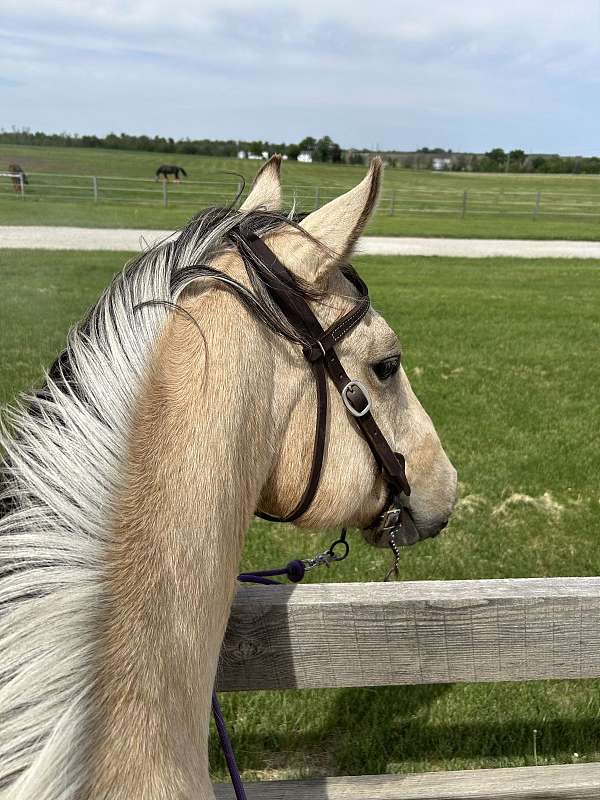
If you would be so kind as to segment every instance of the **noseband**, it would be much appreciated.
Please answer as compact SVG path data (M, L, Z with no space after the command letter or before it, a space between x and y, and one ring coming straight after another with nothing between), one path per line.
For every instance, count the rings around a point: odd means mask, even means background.
M352 309L328 328L324 329L303 296L293 275L258 236L243 234L237 229L232 237L239 248L252 253L254 265L271 297L296 333L305 343L303 353L314 374L317 398L315 441L309 479L301 498L291 512L281 517L257 511L257 515L269 521L289 522L297 519L307 511L313 500L318 487L324 459L328 405L328 374L341 396L344 406L366 441L389 488L389 500L387 508L374 522L375 533L390 536L390 541L403 532L405 509L400 499L401 495L408 496L411 490L405 474L405 460L402 454L394 452L383 435L371 412L371 400L368 390L360 381L350 378L339 360L335 348L362 320L371 306L367 286L352 267L346 265L342 272L358 291L360 298Z

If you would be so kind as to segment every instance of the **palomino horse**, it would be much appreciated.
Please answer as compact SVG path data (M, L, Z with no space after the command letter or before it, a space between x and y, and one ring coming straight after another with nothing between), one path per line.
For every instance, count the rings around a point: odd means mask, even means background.
M163 180L168 181L170 175L174 175L174 180L179 183L180 179L180 173L187 178L187 174L183 167L175 165L161 165L157 170L155 175L155 179L157 182L161 176Z
M313 378L298 343L244 251L232 245L233 228L261 238L298 279L297 287L325 327L356 305L356 290L340 270L375 205L382 165L376 159L360 185L296 223L280 213L279 157L263 166L241 210L210 209L192 220L179 236L133 259L69 335L67 348L49 372L44 388L7 414L3 500L7 511L0 523L0 798L14 800L202 800L213 797L206 754L211 694L246 531L256 510L281 516L294 507L309 475L315 423ZM407 477L412 485L409 509L421 537L434 534L444 526L454 507L457 479L430 420L413 393L400 364L398 338L372 308L336 349L346 369L369 390L379 425L391 446L405 454ZM323 472L312 502L297 524L308 527L351 525L365 530L388 504L387 484L337 392L331 393Z

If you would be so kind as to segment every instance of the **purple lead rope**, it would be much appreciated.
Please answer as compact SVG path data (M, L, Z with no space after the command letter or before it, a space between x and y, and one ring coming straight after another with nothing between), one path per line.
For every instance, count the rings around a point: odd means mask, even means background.
M213 690L212 699L212 712L220 742L237 800L247 800L247 798L231 742L217 696L216 690ZM280 584L280 581L273 580L273 576L285 576L294 583L300 582L304 577L306 569L304 562L297 560L292 560L283 568L262 571L254 573L241 573L238 577L238 581L244 583L256 583L264 585Z
M247 800L247 798L231 742L217 697L216 690L213 690L212 699L212 712L223 753L225 758L232 783L237 800Z

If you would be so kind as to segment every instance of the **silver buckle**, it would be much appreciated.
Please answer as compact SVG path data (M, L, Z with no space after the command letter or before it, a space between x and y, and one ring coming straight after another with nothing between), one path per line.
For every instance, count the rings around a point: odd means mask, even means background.
M371 401L369 393L366 387L359 381L352 379L344 387L341 392L343 402L350 414L358 418L367 414L371 408ZM365 408L361 411L355 411L347 397L347 392L354 387L358 387L362 391L367 403Z

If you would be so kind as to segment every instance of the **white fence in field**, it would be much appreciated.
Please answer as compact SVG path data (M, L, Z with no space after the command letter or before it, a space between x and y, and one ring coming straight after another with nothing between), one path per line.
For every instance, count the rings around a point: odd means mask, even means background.
M459 682L481 682L592 678L600 677L600 578L540 579L307 585L240 588L234 605L222 651L217 688L222 691L372 686ZM600 762L569 765L395 775L342 777L311 780L252 783L248 785L248 800L464 800L532 800L600 798ZM230 786L216 786L218 800L234 798ZM360 736L360 730L348 730L347 737Z
M29 184L22 183L17 191L8 173L0 174L0 197L27 200L45 200L172 207L200 208L215 204L230 204L242 186L237 177L219 180L195 181L184 179L179 183L151 179L47 173L27 173ZM432 214L464 217L468 215L505 215L509 216L600 219L600 184L596 191L575 192L467 189L411 187L386 189L382 193L378 208L378 215ZM349 187L320 185L299 185L285 188L284 199L287 205L294 203L299 211L309 211L318 207Z

